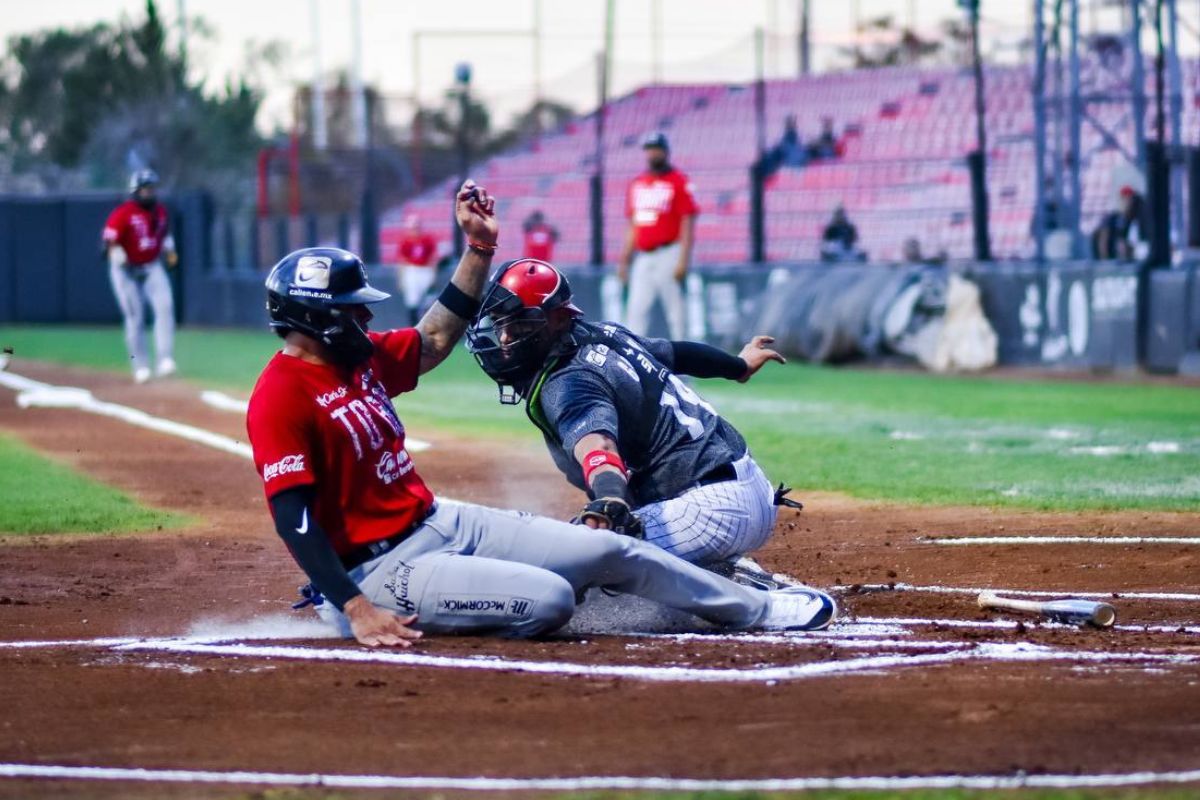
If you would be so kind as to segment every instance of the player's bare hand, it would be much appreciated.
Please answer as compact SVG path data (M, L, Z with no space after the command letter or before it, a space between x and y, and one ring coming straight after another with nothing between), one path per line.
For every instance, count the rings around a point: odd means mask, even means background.
M746 374L738 380L743 383L747 381L768 362L773 361L783 364L787 361L781 354L767 346L775 342L774 337L766 335L756 335L744 346L739 355L746 363L748 368Z
M688 265L685 261L681 261L676 266L673 273L674 280L678 283L683 283L686 277L688 269Z
M495 200L484 187L478 185L469 179L464 182L457 195L455 208L456 218L459 226L470 240L493 246L497 243L499 226L495 211Z
M628 261L623 259L617 263L617 278L622 285L627 285L629 279L630 265Z
M604 519L599 519L592 517L582 519L581 524L592 529L599 529L606 530L610 529L610 525L608 521Z
M174 269L178 264L179 259L177 253L173 251L167 251L164 256L164 260L165 264L168 269Z
M407 648L412 646L413 641L422 638L422 633L409 627L417 620L416 615L400 616L390 611L375 606L362 594L345 603L344 612L350 621L352 632L358 642L369 647L390 646Z

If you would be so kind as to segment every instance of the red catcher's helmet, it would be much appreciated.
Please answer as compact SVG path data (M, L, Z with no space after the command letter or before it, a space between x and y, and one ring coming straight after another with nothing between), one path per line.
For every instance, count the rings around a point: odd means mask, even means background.
M555 338L548 330L549 316L556 312L581 317L582 311L573 304L570 286L565 276L551 264L535 259L524 258L504 263L490 280L482 298L480 312L467 332L468 348L475 356L481 367L501 388L501 402L517 402L529 387L530 382L544 366L556 343Z

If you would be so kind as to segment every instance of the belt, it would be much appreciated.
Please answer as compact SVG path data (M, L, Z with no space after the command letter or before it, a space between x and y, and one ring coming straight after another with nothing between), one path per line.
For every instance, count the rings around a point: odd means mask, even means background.
M652 253L675 244L677 243L673 241L665 243L649 248L641 249L637 252L644 253Z
M417 519L406 529L389 537L365 544L341 556L342 563L347 572L386 553L406 539L421 526L436 510L437 506L435 502Z
M736 480L737 476L736 468L732 462L728 462L712 469L703 475L695 482L694 486L705 486L718 483Z

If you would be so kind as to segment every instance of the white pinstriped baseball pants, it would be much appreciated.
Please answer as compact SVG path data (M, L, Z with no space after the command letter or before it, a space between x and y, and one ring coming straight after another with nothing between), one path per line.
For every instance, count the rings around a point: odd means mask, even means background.
M674 498L646 505L635 510L644 523L646 541L692 563L704 565L731 559L758 549L767 541L773 530L777 513L772 486L763 471L748 453L734 463L737 479L693 488Z

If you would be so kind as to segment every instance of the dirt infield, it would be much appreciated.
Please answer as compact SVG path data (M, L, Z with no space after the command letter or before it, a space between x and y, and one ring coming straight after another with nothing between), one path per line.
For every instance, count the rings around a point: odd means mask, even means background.
M317 638L306 614L288 610L301 576L271 530L256 475L245 459L113 420L64 409L18 409L11 391L0 388L0 429L149 503L190 514L197 522L183 530L134 535L0 538L0 700L4 713L0 763L411 776L559 777L624 775L727 779L814 776L1162 772L1200 769L1200 546L1170 543L940 546L926 538L983 536L1182 537L1200 534L1200 514L1048 514L965 508L924 509L860 503L829 495L806 496L805 512L783 511L776 536L759 560L775 569L840 592L849 619L822 635L689 636L648 605L619 600L585 606L571 632L544 642L433 638L420 644L416 660L388 659L345 641ZM450 437L426 435L436 446L415 459L434 491L460 499L565 515L579 502L538 449L499 452ZM209 407L183 382L133 388L120 378L15 361L10 371L55 384L87 387L103 398L244 440L241 417ZM1118 629L1082 630L980 612L970 591L978 586L1067 593L1117 593ZM65 795L128 794L124 784L0 782L0 796L26 796L33 785ZM624 636L615 629L636 622L660 633ZM217 796L225 789L175 789L180 795Z

